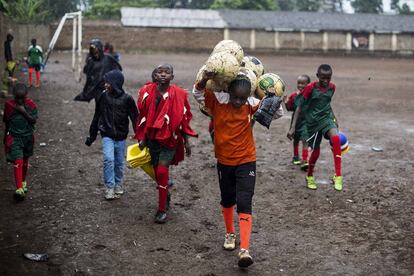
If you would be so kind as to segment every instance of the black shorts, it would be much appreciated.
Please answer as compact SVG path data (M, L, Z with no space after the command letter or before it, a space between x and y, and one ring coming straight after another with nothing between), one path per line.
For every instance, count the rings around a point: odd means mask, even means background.
M228 208L237 205L237 212L239 213L252 214L252 200L254 193L256 174L256 161L235 166L230 166L217 163L217 167L221 194L221 200L220 204L225 208Z
M37 71L40 71L41 67L41 64L32 64L28 67L30 68L34 68L36 72Z

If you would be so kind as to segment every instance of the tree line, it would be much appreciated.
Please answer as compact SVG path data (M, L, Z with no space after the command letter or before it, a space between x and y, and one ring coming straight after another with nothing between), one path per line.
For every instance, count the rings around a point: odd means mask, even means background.
M0 11L21 23L42 23L52 21L62 16L68 12L76 11L80 9L84 11L85 16L92 19L120 19L120 8L124 6L135 7L174 8L199 9L247 9L251 10L284 11L294 11L329 12L344 13L343 7L346 1L350 3L356 13L374 13L379 14L383 13L383 5L382 0L0 0ZM409 14L414 14L406 3L400 3L400 0L392 0L390 8L398 14L406 15Z

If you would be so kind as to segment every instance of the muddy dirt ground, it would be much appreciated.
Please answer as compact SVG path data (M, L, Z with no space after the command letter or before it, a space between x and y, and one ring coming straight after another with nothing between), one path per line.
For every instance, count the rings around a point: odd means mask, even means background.
M321 156L316 168L316 178L320 185L317 191L306 190L304 180L305 174L291 164L292 148L286 137L291 114L273 122L270 131L258 125L254 129L257 146L258 175L254 200L254 220L251 250L255 263L247 272L237 268L236 252L222 251L224 230L219 203L219 191L212 145L207 132L208 120L197 110L195 102L191 97L194 114L193 126L201 136L192 140L193 155L171 171L175 184L168 224L160 225L152 223L158 201L155 185L141 170L126 169L125 184L127 192L121 199L109 202L103 199L102 158L100 139L90 148L84 145L95 104L71 101L83 85L75 81L71 71L69 54L53 53L43 77L42 89L30 89L30 96L38 103L40 116L37 125L35 154L31 160L28 178L30 192L24 202L16 203L13 199L14 187L12 166L6 164L3 150L0 156L0 275L278 275L414 275L414 182L412 178L414 167L414 96L414 59L399 59L359 57L285 56L259 55L268 71L278 73L288 84L288 92L294 89L297 75L307 73L313 77L319 63L330 63L334 70L333 81L338 85L333 106L341 128L349 137L351 150L343 157L344 192L335 192L329 181L334 171L328 142L323 142ZM148 79L154 66L165 61L174 65L176 83L190 90L198 67L207 59L207 54L137 54L123 54L121 63L124 67L127 91L136 96L136 89ZM38 263L23 259L22 254L28 252L49 253L49 262ZM383 152L373 152L371 146L383 147Z

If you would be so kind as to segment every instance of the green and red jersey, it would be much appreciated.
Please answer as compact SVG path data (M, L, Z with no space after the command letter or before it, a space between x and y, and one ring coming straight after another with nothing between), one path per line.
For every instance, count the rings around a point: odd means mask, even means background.
M22 114L15 110L16 104L15 100L9 100L5 102L3 120L6 124L8 133L15 137L29 136L33 134L34 129L34 125L29 123L25 117ZM37 107L33 100L26 98L24 104L25 109L27 113L31 116L36 118L38 113Z
M325 88L320 87L317 81L314 81L306 86L302 93L302 97L298 97L296 105L301 107L301 111L304 115L304 118L306 122L306 127L309 134L315 133L319 131L325 132L331 128L336 127L336 125L334 122L334 117L333 112L331 106L331 101L335 91L336 87L332 82Z
M34 66L35 65L39 65L42 63L43 59L43 52L41 47L37 45L34 48L33 45L31 45L28 50L28 62L30 67Z

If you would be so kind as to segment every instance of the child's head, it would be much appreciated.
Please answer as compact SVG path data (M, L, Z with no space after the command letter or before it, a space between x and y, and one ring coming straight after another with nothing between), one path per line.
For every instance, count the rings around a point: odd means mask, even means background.
M8 41L12 41L14 38L12 34L8 33L6 37L6 38Z
M13 95L16 102L20 105L22 105L23 104L28 92L27 87L25 84L21 83L17 83L13 88Z
M304 74L305 75L302 75L298 76L297 81L297 88L301 93L303 90L310 82L311 81L309 76Z
M105 89L108 93L113 94L121 93L123 84L124 84L124 77L121 71L120 71L116 69L108 72L104 75L104 85Z
M37 42L38 41L34 38L31 39L31 44L34 46L36 46Z
M172 79L173 81L174 76L173 71L173 66L170 64L161 64L156 68L155 73L155 80L160 84L169 84Z
M333 73L332 70L331 66L327 64L323 64L319 66L318 69L316 76L318 77L319 81L319 85L324 88L328 87L331 80L332 74Z
M229 85L230 102L233 107L238 108L239 108L245 104L247 100L250 95L251 89L251 84L249 80L245 78L236 78L236 79L232 81Z

